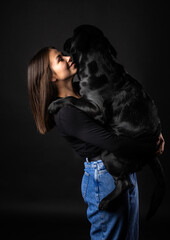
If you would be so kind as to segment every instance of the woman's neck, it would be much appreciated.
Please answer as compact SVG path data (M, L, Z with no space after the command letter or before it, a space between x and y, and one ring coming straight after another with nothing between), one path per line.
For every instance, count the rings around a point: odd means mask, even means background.
M80 98L81 96L77 93L74 92L73 88L72 81L58 81L57 84L58 93L58 97L63 98L70 96L77 97L75 98Z

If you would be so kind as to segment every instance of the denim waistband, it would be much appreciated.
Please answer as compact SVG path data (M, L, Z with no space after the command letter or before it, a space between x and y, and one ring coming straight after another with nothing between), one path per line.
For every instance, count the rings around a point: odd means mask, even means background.
M104 170L105 168L103 161L101 159L94 161L88 162L88 158L86 158L86 161L84 163L84 167L87 169L88 168L100 170Z

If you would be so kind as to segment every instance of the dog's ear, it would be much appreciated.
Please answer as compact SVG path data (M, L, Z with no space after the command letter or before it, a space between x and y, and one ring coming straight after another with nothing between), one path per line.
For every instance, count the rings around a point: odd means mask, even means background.
M105 36L104 39L106 46L107 44L108 49L112 55L116 58L117 56L117 52L116 51L109 41Z
M68 52L69 54L70 52L71 45L72 39L73 38L70 38L66 40L63 47L64 51Z

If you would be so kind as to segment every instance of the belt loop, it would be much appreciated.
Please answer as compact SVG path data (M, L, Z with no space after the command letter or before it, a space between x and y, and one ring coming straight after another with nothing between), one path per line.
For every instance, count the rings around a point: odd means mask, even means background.
M86 158L86 162L88 162L89 164L88 157L86 157Z

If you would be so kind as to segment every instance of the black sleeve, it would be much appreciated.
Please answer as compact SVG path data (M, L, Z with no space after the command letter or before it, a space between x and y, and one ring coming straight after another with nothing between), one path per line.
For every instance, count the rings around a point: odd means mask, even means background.
M97 123L93 120L84 112L73 106L65 106L60 109L58 113L54 117L57 125L62 128L62 130L66 135L70 136L75 137L83 141L99 147L112 153L117 154L117 156L131 157L132 156L138 156L139 152L144 155L151 153L152 154L157 151L158 147L155 143L147 143L138 141L132 137L122 136L117 136L113 134Z
M114 148L115 140L113 134L112 134L100 125L93 120L84 112L73 106L69 107L66 106L61 108L57 114L56 113L55 118L56 124L58 120L59 121L58 125L62 127L62 129L66 135L75 137L83 141L99 147L110 152L114 152Z

